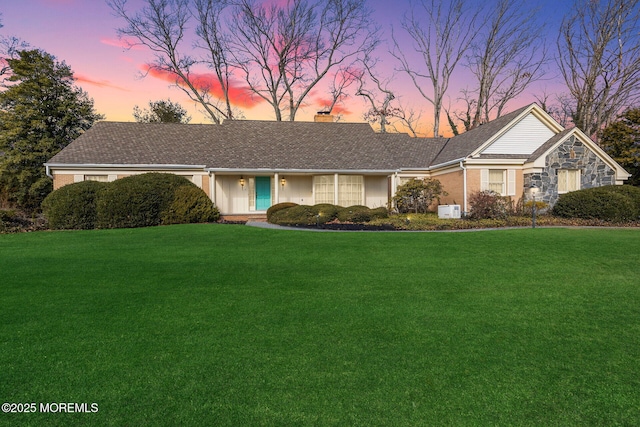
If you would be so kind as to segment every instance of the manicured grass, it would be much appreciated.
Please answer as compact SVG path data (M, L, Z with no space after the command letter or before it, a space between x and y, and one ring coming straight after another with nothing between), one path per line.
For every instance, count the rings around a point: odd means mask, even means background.
M1 425L341 425L358 426L509 425L640 425L640 229L532 229L449 233L320 233L261 229L227 225L190 225L140 229L31 233L0 236L0 402L97 402L99 413L0 414Z

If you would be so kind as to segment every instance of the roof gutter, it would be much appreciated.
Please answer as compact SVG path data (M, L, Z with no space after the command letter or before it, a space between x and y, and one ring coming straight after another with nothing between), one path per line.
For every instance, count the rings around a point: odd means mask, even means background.
M70 169L88 168L111 169L115 168L124 169L173 169L177 170L198 169L205 169L206 165L191 165L169 164L103 164L105 163L97 164L81 164L59 163L44 163L45 167L48 172L51 168Z
M460 164L467 159L464 157L457 159L446 162L439 164L430 166L428 169L429 170L450 166L458 164Z
M390 170L382 169L293 169L271 168L248 168L244 169L240 168L205 168L205 171L213 173L230 173L228 174L236 173L286 173L293 174L297 173L302 174L307 174L312 173L317 174L321 173L356 174L392 174L397 172L397 169L388 169Z

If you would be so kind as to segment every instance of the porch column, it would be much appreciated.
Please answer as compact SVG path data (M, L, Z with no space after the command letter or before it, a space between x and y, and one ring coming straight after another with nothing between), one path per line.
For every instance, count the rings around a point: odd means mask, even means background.
M278 204L279 202L279 192L280 186L279 173L275 172L277 173L274 173L274 204Z
M334 205L338 205L339 195L339 187L338 189L339 182L338 175L336 172L334 175Z
M214 204L214 205L218 206L216 204L216 195L215 191L216 185L216 177L215 173L209 172L209 190L210 198Z

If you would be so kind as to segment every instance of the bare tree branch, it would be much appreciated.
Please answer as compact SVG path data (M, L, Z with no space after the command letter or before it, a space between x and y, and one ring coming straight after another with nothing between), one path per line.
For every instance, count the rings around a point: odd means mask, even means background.
M219 1L198 1L198 15L201 19L199 30L201 36L205 37L205 46L211 43L214 48L211 52L214 56L210 64L214 67L219 66L221 70L216 70L219 83L223 88L225 106L220 106L216 99L211 95L212 83L199 80L193 75L193 67L200 62L192 56L181 53L181 46L184 42L187 25L191 17L190 0L145 0L145 5L139 12L128 12L127 7L127 0L108 0L109 5L116 15L126 21L126 26L118 29L118 35L131 37L130 47L141 45L148 47L154 53L155 59L150 65L150 69L173 76L177 87L184 91L191 99L201 105L213 122L220 123L224 118L233 119L229 108L227 70L227 62L215 56L226 51L215 51L215 36L210 35L216 24L206 20L219 14L224 4Z
M570 93L568 107L572 109L571 114L574 124L595 139L600 129L610 123L624 110L640 102L640 34L638 30L640 22L640 0L624 0L590 1L582 0L576 2L572 10L563 20L557 43L558 51L558 67Z
M378 28L371 23L371 11L367 8L365 0L324 0L310 4L305 0L287 2L285 6L272 5L268 8L252 0L240 0L236 10L232 32L234 36L233 49L237 63L242 71L246 82L254 93L270 104L274 111L276 120L283 120L283 112L289 110L288 120L294 121L298 111L311 91L334 69L346 69L369 52L379 43Z
M484 16L485 25L480 28L480 34L472 46L467 65L475 77L476 81L475 92L477 97L471 125L473 127L502 115L508 102L524 92L531 83L541 78L544 74L543 65L546 60L546 49L539 22L535 18L536 10L528 8L525 0L497 0L494 7L488 7Z
M402 27L413 41L413 50L421 60L421 64L417 65L409 60L415 55L405 53L392 31L392 36L394 48L391 54L401 63L401 69L410 76L414 85L423 98L432 104L434 108L434 117L433 130L434 136L439 136L440 118L444 97L448 89L451 75L469 47L475 36L475 26L478 15L465 0L454 0L450 2L445 2L434 0L420 0L412 2L410 12L404 16ZM424 80L431 86L431 94L423 86Z

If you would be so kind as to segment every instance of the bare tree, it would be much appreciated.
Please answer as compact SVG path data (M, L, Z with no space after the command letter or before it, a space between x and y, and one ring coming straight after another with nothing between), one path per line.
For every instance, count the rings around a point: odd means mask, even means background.
M573 122L587 134L595 138L599 130L610 123L625 109L640 102L640 31L639 33L640 0L619 0L597 1L577 0L571 11L563 20L557 43L558 49L558 65L570 94L569 102L564 104L570 108Z
M410 76L414 85L423 98L432 104L434 108L433 132L435 137L439 136L440 118L444 97L448 89L451 75L474 39L477 13L472 13L473 8L464 0L455 0L448 2L433 0L420 0L412 2L410 12L403 18L402 27L412 40L414 53L409 54L404 52L392 31L393 46L392 55L399 60L402 70ZM422 63L418 66L410 61L416 52ZM426 80L426 85L431 85L431 94L424 86Z
M390 118L395 116L396 112L394 107L390 105L396 98L394 92L389 87L389 79L383 79L377 76L374 70L377 61L366 57L362 62L363 69L358 72L355 76L358 82L358 87L356 91L356 95L362 97L368 105L368 109L364 114L364 119L373 124L378 124L380 133L386 133ZM374 88L368 87L367 83L373 84Z
M571 105L571 100L567 99L563 94L555 95L555 100L550 100L550 95L545 90L540 94L533 95L542 109L554 118L558 123L564 127L568 126L571 120L571 108L567 108Z
M458 110L453 112L450 104L447 109L446 107L445 109L449 126L454 135L459 135L460 133L456 120L460 122L463 126L464 131L472 130L473 115L476 109L477 100L473 98L467 89L461 90L462 96L457 99L465 103L465 109L462 111Z
M334 75L332 81L329 86L328 91L330 95L330 99L323 107L323 111L330 113L339 104L343 103L345 99L349 97L348 90L358 79L359 72L355 72L350 68L345 68L341 67Z
M502 115L508 102L520 95L533 82L541 78L544 74L543 65L546 59L546 51L539 20L535 19L536 10L527 7L528 2L521 0L496 0L494 7L486 7L486 13L482 18L485 23L480 29L479 35L472 45L467 65L476 79L474 91L477 97L471 125L473 127Z
M226 56L228 52L224 47L223 38L217 31L220 20L220 14L226 4L223 0L196 0L196 13L199 20L198 33L202 38L200 46L208 49L211 57L206 63L216 71L217 83L222 87L223 99L222 106L218 98L212 95L212 83L194 75L193 70L196 65L202 62L195 57L184 53L189 51L190 47L185 47L185 33L189 22L192 17L191 0L145 0L145 5L139 12L130 12L127 8L127 0L108 0L109 5L116 15L126 21L126 26L118 29L119 36L127 38L130 47L137 45L145 45L154 53L155 59L150 65L149 71L156 71L174 77L176 86L181 89L194 101L201 105L214 123L219 123L225 118L232 119L233 115L230 106L228 87L229 66Z
M417 138L421 132L418 131L418 125L422 118L423 111L414 109L413 107L409 107L398 103L397 107L394 108L394 116L397 120L392 126L395 130L399 132L398 127L399 123L404 129L409 131L410 135Z
M228 0L194 0L195 8L195 16L198 23L196 30L198 38L194 46L203 50L205 54L203 61L215 74L220 87L221 96L220 100L224 105L223 111L217 110L223 118L232 119L243 115L232 107L230 90L231 86L231 79L235 65L231 60L232 56L229 52L229 34L222 26L223 21L229 17L224 14L228 9Z
M283 120L283 112L288 110L288 120L294 121L299 109L311 91L333 70L341 67L346 68L370 51L379 43L378 28L372 25L371 13L364 0L324 0L310 4L304 0L287 2L284 6L274 4L267 8L253 0L240 0L232 27L234 38L232 50L236 56L236 62L243 73L246 82L252 91L272 106L276 120Z
M27 49L30 45L16 37L0 35L0 83L4 83L6 78L11 73L11 68L7 60L10 59L18 59L18 51ZM0 20L0 28L4 27Z

